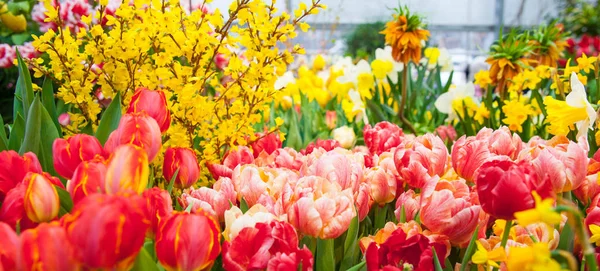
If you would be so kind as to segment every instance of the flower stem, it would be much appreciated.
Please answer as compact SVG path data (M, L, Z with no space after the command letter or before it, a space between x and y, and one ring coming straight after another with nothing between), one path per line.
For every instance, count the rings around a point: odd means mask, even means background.
M501 241L501 247L504 249L506 246L510 232L513 222L512 220L507 220L505 225ZM493 271L499 270L495 267L494 266Z
M408 99L407 92L407 87L409 78L408 73L408 65L407 63L402 71L402 75L401 96L401 103L399 107L399 111L398 116L400 119L404 127L407 127L416 137L417 133L415 129L411 123L405 118L404 113L404 109L406 105L406 100Z

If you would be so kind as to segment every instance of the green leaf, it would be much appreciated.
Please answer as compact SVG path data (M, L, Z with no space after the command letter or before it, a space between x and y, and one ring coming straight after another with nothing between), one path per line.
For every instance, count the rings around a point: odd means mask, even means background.
M350 268L354 264L356 248L357 248L358 232L359 223L357 214L352 220L347 232L344 243L344 251L343 258L340 265L340 270L346 270Z
M334 244L334 239L323 239L317 238L317 244L316 255L315 259L317 259L316 264L316 270L336 270L335 267Z
M53 86L52 82L50 78L46 77L44 80L42 87L42 102L51 119L56 127L59 134L61 134L61 127L58 121L58 115L56 109Z
M68 213L72 210L73 206L73 202L71 197L69 193L65 190L58 186L54 186L58 194L59 198L60 206L59 217L63 216L64 214Z
M440 261L437 255L436 251L434 247L432 247L433 254L434 258L434 265L435 271L443 271L443 268L441 266Z
M290 147L296 149L300 149L302 146L302 140L300 132L298 127L298 123L297 116L295 110L290 110L288 114L290 115L289 119L289 121L290 119L289 126L286 137L286 147ZM305 128L308 129L308 127Z
M476 248L476 242L479 230L479 224L475 229L475 230L465 252L464 256L461 262L461 264L460 271L465 271L468 263L470 259L474 253Z
M0 116L0 151L8 150L8 139L5 131L5 127L3 119L1 115Z
M22 155L27 152L39 153L39 144L41 137L41 126L42 110L43 108L40 101L36 98L29 109L29 111L25 127L25 134L23 139L23 143L19 150L19 154Z
M17 113L14 123L11 129L8 144L9 149L16 151L18 151L22 144L25 132L25 121L21 114Z
M194 204L189 204L184 211L188 213L190 213L192 209Z
M151 255L146 249L147 248L142 248L136 258L133 266L131 270L134 271L158 271L159 269L156 262L153 259Z
M249 208L247 203L243 197L240 202L240 211L241 209L242 213L246 213L247 212Z
M39 143L40 145L39 153L36 153L44 170L52 175L56 176L58 175L54 169L53 158L53 144L56 139L60 137L59 133L50 116L44 107L40 106L41 114L41 135L43 135L40 139Z
M12 34L11 37L12 42L17 45L21 45L31 38L31 33L26 32L24 33Z
M20 92L22 99L23 106L25 115L24 116L26 120L28 117L28 112L30 107L34 100L34 95L31 77L27 66L23 60L20 54L17 49L18 71L19 69L18 85L21 89Z
M362 269L366 264L366 262L364 261L346 270L349 271L357 271L362 270ZM339 269L342 270L344 269Z
M180 168L178 168L175 172L169 183L167 190L169 193L170 194L171 194L174 184L174 183L177 178Z
M22 98L23 96L22 92L24 92L22 87L21 86L22 84L20 80L17 80L15 88L14 96L13 101L13 117L18 115L19 113L22 117L23 116L25 115Z
M569 223L565 223L565 224L561 233L560 236L558 247L557 249L562 250L572 251L573 247L574 233L573 229L570 225Z
M405 223L406 221L406 211L404 207L404 205L402 205L401 208L401 210L400 223Z
M102 115L98 128L95 135L97 137L101 144L104 144L108 138L111 132L115 130L118 126L122 115L121 110L121 99L120 94L117 94L111 103L106 110Z
M12 1L7 4L8 11L15 15L17 15L29 13L30 9L30 5L28 1L16 2L18 1ZM23 43L15 43L15 44L19 45Z

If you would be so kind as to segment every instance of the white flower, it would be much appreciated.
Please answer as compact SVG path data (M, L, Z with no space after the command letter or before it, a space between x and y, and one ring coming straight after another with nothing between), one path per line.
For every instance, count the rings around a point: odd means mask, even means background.
M338 128L337 128L332 131L332 135L333 139L339 142L341 146L342 147L347 149L353 147L356 139L356 136L353 129L351 127L347 126L343 126Z
M404 67L404 63L395 61L392 55L392 49L390 46L386 46L384 49L378 48L375 53L376 59L377 60L379 60L387 62L392 63L393 68L392 69L387 75L395 85L398 81L398 73L402 71Z
M344 74L336 79L341 83L346 83L350 82L353 83L357 88L358 86L358 79L361 74L371 74L371 68L368 62L364 60L360 60L356 65L352 65L348 66L344 69Z
M588 128L594 130L592 125L596 119L596 112L591 105L587 99L586 91L584 86L578 78L576 73L572 72L570 79L571 91L566 97L566 103L570 106L577 108L585 108L588 116L588 118L584 120L576 122L578 133L577 138L583 137L587 137Z
M453 108L453 103L464 99L470 96L475 102L475 88L472 82L466 84L450 88L448 92L441 94L436 100L434 104L438 111L449 115L447 121L452 121L457 117L456 113Z
M281 89L287 86L288 84L295 83L295 81L296 81L292 72L290 71L288 71L284 73L283 76L279 77L274 84L274 88L277 90Z

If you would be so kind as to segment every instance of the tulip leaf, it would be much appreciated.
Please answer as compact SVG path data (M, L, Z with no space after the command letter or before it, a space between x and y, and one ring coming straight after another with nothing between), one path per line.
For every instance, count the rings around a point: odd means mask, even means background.
M10 131L10 135L8 143L8 148L11 150L18 151L20 147L22 144L25 132L25 121L21 114L17 113L15 120Z
M31 106L34 101L34 95L31 77L27 66L23 60L18 50L16 50L18 65L19 76L17 80L18 82L17 87L20 87L20 90L15 91L20 92L22 100L24 112L24 116L27 120L28 116L28 112Z
M55 190L56 190L59 197L60 207L59 213L59 217L61 217L66 214L70 212L72 209L74 204L69 192L60 187L55 185Z
M190 213L194 204L192 203L193 204L189 204L184 211L184 212L189 213Z
M4 122L2 117L0 114L0 151L8 150L8 142L7 135L6 135Z
M365 260L364 262L363 260L362 262L346 270L349 271L358 271L363 269L363 268L366 264ZM344 269L339 269L342 270Z
M401 208L400 217L400 221L398 222L402 223L405 223L406 221L406 211L404 207L404 204L402 204Z
M462 260L461 263L460 271L465 271L469 261L474 253L476 248L476 242L479 230L479 225L477 225L468 245Z
M57 129L60 135L62 129L58 121L58 115L56 109L53 86L51 78L45 77L42 87L42 102L50 117Z
M346 270L350 268L354 264L356 248L357 248L358 231L359 223L357 214L352 220L348 229L347 232L344 243L344 251L342 260L340 266L340 270Z
M432 246L431 248L433 253L434 266L434 270L437 271L443 271L441 264L436 252L435 247Z
M136 258L133 266L131 270L134 271L158 271L159 269L156 263L152 258L151 254L143 247L142 247Z
M39 142L40 146L38 157L44 171L49 173L54 176L58 176L54 168L53 159L53 144L56 139L60 137L59 132L56 127L53 123L52 119L49 114L44 107L40 107L41 113L41 134L44 137L41 137Z
M100 122L95 135L103 146L112 131L116 130L119 124L122 115L121 108L121 98L119 92L117 94L103 114L102 114Z
M573 249L574 232L572 227L569 223L565 223L565 224L562 231L560 235L559 243L557 249L562 250L568 251L572 251Z
M27 120L25 126L25 132L22 145L19 150L19 154L22 155L27 152L32 152L38 155L39 150L41 135L41 126L42 110L43 108L40 101L36 98L29 109Z
M317 241L316 255L315 259L317 259L316 266L315 270L336 270L335 267L334 244L334 239L324 239L318 238Z
M169 193L170 194L171 194L175 181L177 178L180 168L178 168L175 172L169 183L167 190Z
M243 198L241 198L240 203L240 211L241 209L242 213L246 213L247 212L249 208L247 203L245 199Z

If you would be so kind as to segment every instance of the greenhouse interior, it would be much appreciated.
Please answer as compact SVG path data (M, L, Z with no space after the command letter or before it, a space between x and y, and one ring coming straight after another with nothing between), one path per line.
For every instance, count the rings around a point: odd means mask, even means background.
M26 270L257 271L413 271L600 271L600 1L570 0L47 0L0 0L0 271Z

